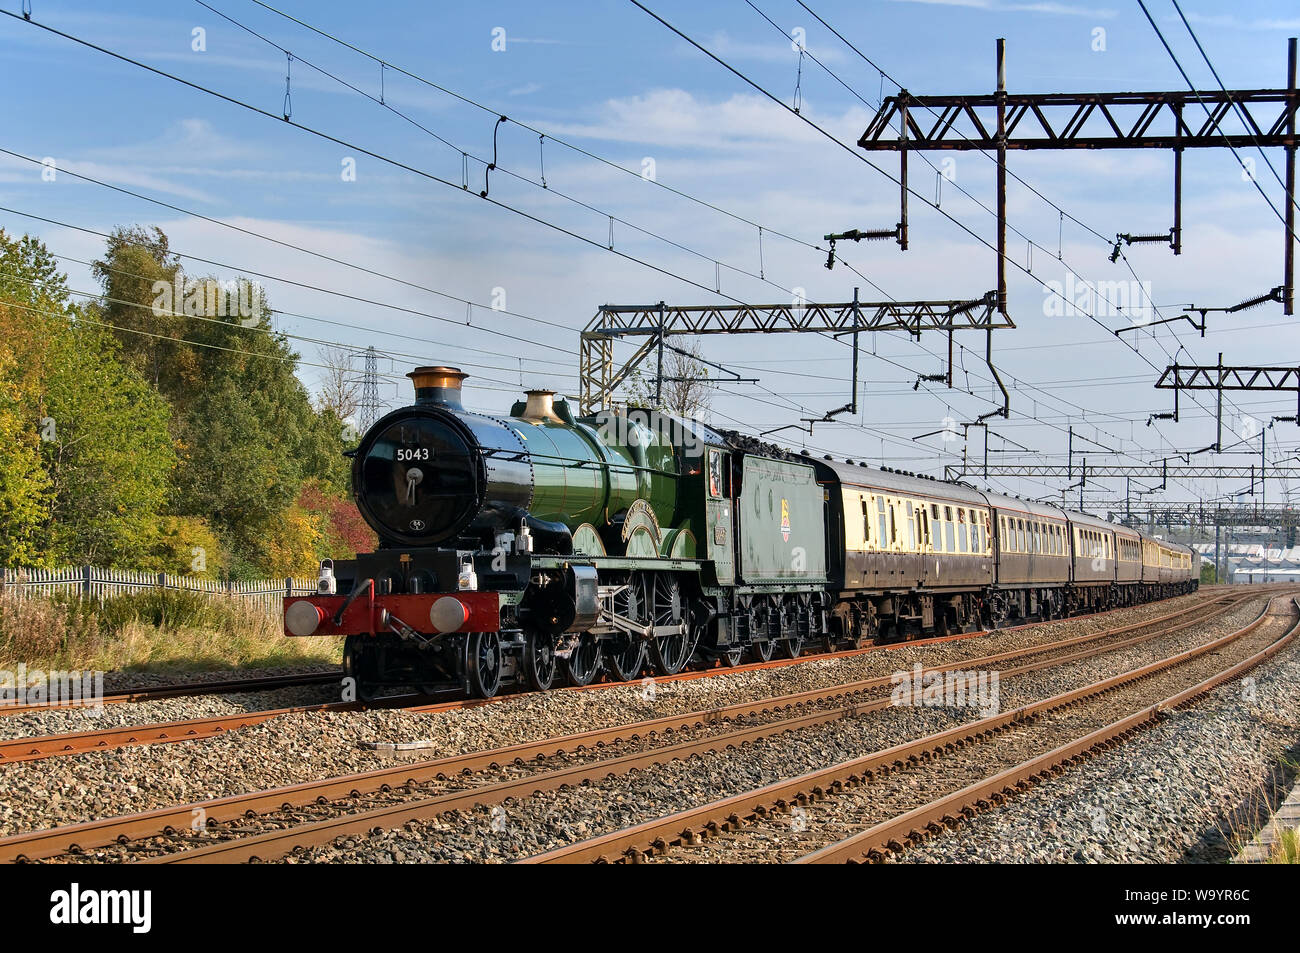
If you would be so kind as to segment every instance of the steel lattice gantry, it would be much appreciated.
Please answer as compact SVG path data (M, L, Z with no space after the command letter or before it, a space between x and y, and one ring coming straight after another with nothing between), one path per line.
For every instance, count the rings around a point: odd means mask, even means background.
M1300 104L1296 81L1296 39L1288 41L1287 88L1242 90L1013 94L1006 91L1005 43L997 40L997 88L993 94L914 96L905 90L885 99L857 143L863 150L900 152L900 245L907 248L907 152L984 150L997 155L998 286L1001 306L1006 304L1006 155L1009 150L1170 149L1174 154L1174 216L1168 239L1176 255L1181 252L1181 190L1183 149L1192 148L1284 148L1286 161L1285 180L1284 312L1293 314L1296 117ZM1131 241L1164 240L1163 236L1120 236Z
M615 391L642 362L669 336L753 333L815 333L835 335L879 331L904 331L916 336L927 331L953 331L1013 328L1015 323L996 312L996 295L991 291L981 298L970 300L670 306L662 302L652 305L602 306L580 335L580 413L586 415L611 406ZM641 338L635 352L617 367L613 351L616 339Z
M1128 508L1123 500L1104 504L1092 504L1093 509L1107 511L1110 521L1134 525L1183 525L1260 526L1287 528L1300 524L1300 511L1287 507L1244 506L1237 504L1219 505L1215 503L1174 503Z
M1006 148L1011 150L1140 148L1287 147L1295 142L1289 126L1297 107L1295 92L1284 89L1092 93L1004 94ZM886 99L857 144L867 151L932 150L995 150L999 147L997 113L998 95L915 96L905 91ZM1233 115L1234 105L1241 109L1242 132L1225 132L1223 121ZM903 121L907 133L901 137L890 127ZM1201 103L1210 108L1207 117Z
M946 475L951 480L969 475L983 478L1014 477L1051 480L1072 480L1078 478L1100 479L1117 478L1186 480L1207 479L1300 479L1300 466L1288 466L1274 465L1263 468L1257 465L1241 466L1208 465L1204 466L1182 465L1175 466L1145 465L1095 465L1084 462L1071 468L1064 465L1013 465L991 464L978 470L964 471L961 467L950 465L946 467Z
M1216 450L1222 447L1222 393L1229 391L1284 392L1291 391L1298 393L1296 417L1278 418L1274 420L1293 420L1300 423L1300 366L1241 366L1223 365L1221 352L1218 363L1214 365L1182 365L1177 363L1166 367L1154 387L1160 389L1172 389L1174 393L1174 410L1172 414L1165 413L1152 415L1157 418L1179 420L1179 394L1183 391L1215 391L1218 395L1216 413L1217 436L1213 446Z

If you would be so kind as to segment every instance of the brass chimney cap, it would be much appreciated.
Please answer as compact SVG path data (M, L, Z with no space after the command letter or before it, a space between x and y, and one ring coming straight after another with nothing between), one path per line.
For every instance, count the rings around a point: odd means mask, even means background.
M470 375L455 367L438 365L440 366L422 366L405 375L413 381L414 387L418 390L429 388L441 388L459 390L463 381Z

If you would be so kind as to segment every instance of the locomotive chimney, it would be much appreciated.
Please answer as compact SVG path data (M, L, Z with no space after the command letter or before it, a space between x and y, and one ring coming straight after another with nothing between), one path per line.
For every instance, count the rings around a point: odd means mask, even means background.
M446 366L421 366L406 375L413 381L417 405L436 405L455 410L463 409L461 401L462 383L469 375L454 367Z
M554 391L543 389L531 389L526 391L526 404L520 418L533 423L548 421L559 423L563 422L556 413L553 405Z

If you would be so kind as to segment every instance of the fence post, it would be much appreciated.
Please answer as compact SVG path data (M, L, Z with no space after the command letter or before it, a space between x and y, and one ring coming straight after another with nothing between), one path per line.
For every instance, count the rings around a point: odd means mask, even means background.
M92 594L92 567L89 565L82 567L82 594L84 599L89 601Z
M285 577L285 595L287 599L293 596L293 581L292 577Z

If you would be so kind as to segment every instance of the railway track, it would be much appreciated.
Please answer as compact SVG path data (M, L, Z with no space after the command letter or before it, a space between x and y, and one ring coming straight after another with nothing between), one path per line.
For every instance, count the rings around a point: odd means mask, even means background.
M342 677L341 670L327 672L292 674L269 676L255 676L241 679L202 681L140 689L133 689L104 693L102 704L117 704L158 700L178 697L269 690L279 688L321 684L336 684ZM37 712L93 707L97 702L79 703L75 705L43 703L0 705L0 716L26 714Z
M780 860L808 863L880 861L1007 800L1098 751L1121 743L1169 712L1242 675L1286 647L1297 636L1300 603L1292 599L1283 613L1266 608L1250 625L1198 647L1058 695L839 764L672 815L539 854L523 863ZM916 785L887 788L880 782L903 771L915 775ZM1118 698L1128 708L1120 718L1113 717ZM801 811L804 819L795 825L790 817Z
M113 845L132 845L135 853L166 852L160 860L182 862L269 859L349 833L400 825L408 820L592 781L707 751L717 751L791 731L810 728L889 707L892 677L878 677L811 691L741 703L504 748L429 761L45 831L22 834L0 840L0 860L37 860L69 853L78 855ZM1109 652L1206 621L1205 604L1102 632L933 667L927 671L941 672L971 666L1022 664L1002 671L1004 678ZM563 756L586 758L614 745L635 745L718 728L725 729L710 736L549 771L543 762ZM465 774L504 766L528 768L523 777L451 791L429 791ZM343 806L352 812L301 824L307 811L340 812L337 799L360 801L378 798L379 804ZM210 838L255 830L257 823L299 825L213 844ZM1231 610L1243 598L1221 599L1213 615ZM1168 620L1190 616L1181 626L1162 628ZM207 846L176 855L173 850L207 842ZM757 718L770 720L735 728L736 723ZM166 843L147 843L161 837Z
M354 701L287 707L192 719L0 740L0 765L127 746L199 740L262 723L285 715L316 711L358 711L363 705ZM1043 646L1038 651L1058 650L1153 627L1181 619L1190 620L1163 633L1176 632L1216 616L1250 596L1248 594L1215 595L1182 609L1147 620ZM777 660L728 668L718 668L656 678L660 684L738 672L780 668L805 661L852 657L875 651L966 639L986 634L981 632L876 646L791 660ZM501 699L462 699L422 704L423 696L405 695L388 698L384 707L401 707L420 714L469 708L495 703ZM983 663L995 663L1025 656L1023 649L978 660ZM627 684L619 682L607 682L572 690L587 691ZM321 681L341 677L327 672Z
M104 693L102 704L116 704L151 701L178 697L258 691L315 684L337 684L342 677L342 670L325 672L252 677L241 679L199 681L150 688L130 689ZM1041 624L1046 620L1033 620L1012 626L837 651L798 658L746 663L731 667L716 663L714 667L682 672L672 676L656 676L657 681L667 682L706 677L723 672L740 672L779 668L798 663L812 657L820 659L850 658L876 650L941 643L984 636L996 632L1014 631ZM91 707L95 703L68 705L64 703L0 704L0 716ZM486 704L512 696L518 692L503 694L490 699L473 699L457 698L437 701L426 710L446 710ZM382 698L371 707L407 707L429 696L406 694ZM1221 585L1206 587L1199 591L1207 604L1240 587ZM591 685L559 690L578 691L596 690L625 683L602 681ZM1285 584L1251 586L1252 593L1258 595L1285 589ZM1137 607L1124 607L1072 618L1098 618Z

